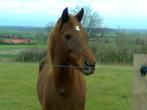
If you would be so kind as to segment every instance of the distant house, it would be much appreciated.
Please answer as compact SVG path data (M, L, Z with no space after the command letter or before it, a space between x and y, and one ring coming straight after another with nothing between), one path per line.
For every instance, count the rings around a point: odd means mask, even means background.
M2 43L7 44L28 44L32 43L32 40L27 38L13 38L11 39L4 39L3 38Z

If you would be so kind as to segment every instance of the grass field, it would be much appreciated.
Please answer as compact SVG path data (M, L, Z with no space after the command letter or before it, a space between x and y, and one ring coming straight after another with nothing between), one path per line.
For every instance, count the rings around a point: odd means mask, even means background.
M131 96L132 71L131 66L102 65L98 65L95 74L88 76L85 77L87 82L87 95L86 106L86 110L130 110ZM39 109L40 107L37 99L36 92L36 81L38 73L38 64L32 63L18 63L0 62L0 110L41 110Z
M43 48L47 46L45 45L0 45L0 51L3 51L16 49L20 49L33 48L38 48L36 47Z
M9 59L15 59L18 54L22 51L26 49L33 48L44 48L48 47L44 44L45 45L0 45L0 60L4 58Z

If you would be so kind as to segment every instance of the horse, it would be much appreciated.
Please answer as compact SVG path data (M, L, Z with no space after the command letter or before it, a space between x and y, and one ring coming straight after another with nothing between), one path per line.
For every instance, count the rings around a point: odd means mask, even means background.
M84 74L87 75L93 74L95 70L95 61L96 63L95 57L91 49L88 47L87 34L84 30L84 29L81 22L84 14L84 10L82 7L81 9L76 15L72 15L68 13L68 7L63 10L61 17L58 20L55 26L50 33L48 37L48 52L47 56L43 58L39 65L39 75L37 85L37 92L39 101L41 106L41 110L84 110L85 108L85 103L86 97L85 99L86 86L84 78Z

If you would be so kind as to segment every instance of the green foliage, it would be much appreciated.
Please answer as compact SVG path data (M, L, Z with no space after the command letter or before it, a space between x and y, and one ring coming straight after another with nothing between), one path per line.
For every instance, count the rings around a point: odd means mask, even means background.
M93 75L87 76L86 77L87 89L86 96L87 94L86 101L86 110L130 110L131 100L131 93L132 89L131 85L132 81L132 70L130 66L106 65L98 65L96 71ZM1 92L0 99L0 110L40 110L40 105L37 98L36 88L36 84L38 75L38 64L32 63L9 63L0 62L0 94Z
M31 48L36 48L36 47L40 48L44 48L44 46L42 45L36 46L38 45L0 45L0 60L3 59L11 60L15 60L18 55L18 53L19 53L24 50Z
M136 53L147 53L147 40L145 40L143 36L142 38L140 33L140 36L136 37L135 38L130 35L130 33L122 32L116 32L114 37L105 37L97 39L97 38L90 40L89 44L93 51L94 51L97 61L97 62L102 63L127 63L131 64L133 61L133 55ZM139 41L138 39L139 37Z
M47 50L46 49L38 48L31 48L26 50L25 50L19 53L17 57L16 56L16 61L29 62L39 62L43 57L47 55Z

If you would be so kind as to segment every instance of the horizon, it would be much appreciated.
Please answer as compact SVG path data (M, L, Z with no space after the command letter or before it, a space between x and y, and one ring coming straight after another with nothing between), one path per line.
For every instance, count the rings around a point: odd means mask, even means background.
M117 0L119 1L113 0L93 0L93 2L90 2L90 0L81 0L81 4L79 6L79 1L77 0L72 1L58 0L24 0L26 1L20 0L7 0L3 1L0 1L0 7L1 11L0 12L0 21L0 26L13 26L28 27L26 26L33 27L45 27L49 24L54 22L54 24L61 15L64 8L68 6L69 10L73 9L78 6L82 7L88 4L94 11L98 13L103 20L102 28L103 27L117 29L147 29L147 7L144 5L147 4L147 1L143 0L138 1L136 0L129 0L131 1L123 0Z

